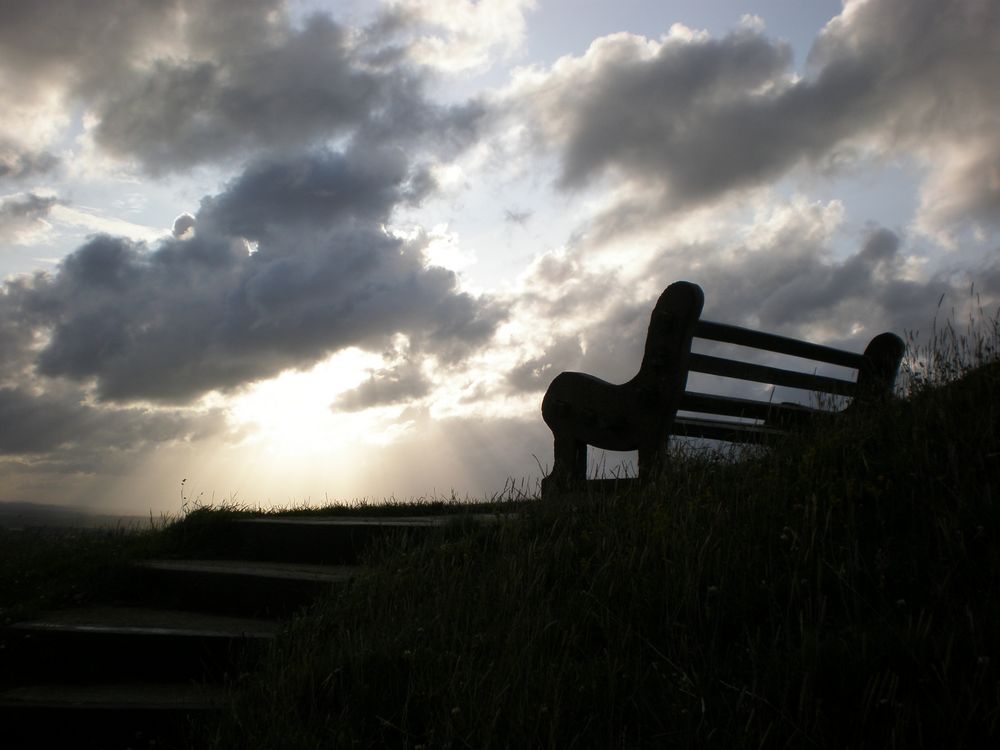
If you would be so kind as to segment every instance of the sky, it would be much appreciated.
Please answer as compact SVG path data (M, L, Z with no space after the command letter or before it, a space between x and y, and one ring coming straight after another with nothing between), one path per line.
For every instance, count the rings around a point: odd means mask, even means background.
M41 0L0 4L0 481L0 500L56 503L116 512L177 512L184 501L289 506L337 501L492 496L511 483L530 490L551 461L551 436L538 411L543 391L558 371L577 370L622 383L638 368L651 305L668 283L685 278L705 289L705 317L858 350L885 329L919 340L942 317L996 312L1000 293L1000 4L992 0L663 0L156 0Z

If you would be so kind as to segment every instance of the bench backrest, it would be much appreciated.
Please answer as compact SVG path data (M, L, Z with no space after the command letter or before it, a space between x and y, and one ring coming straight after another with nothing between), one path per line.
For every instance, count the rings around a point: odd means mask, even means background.
M688 389L688 372L692 372L852 398L848 411L890 396L905 344L891 332L874 337L862 355L700 318L705 296L699 286L681 280L670 285L658 298L651 316L642 363L636 376L624 384L613 384L583 373L561 372L550 384L541 403L542 417L553 432L553 468L542 484L543 494L586 481L588 445L607 450L637 450L639 479L656 481L666 464L670 436L686 436L738 442L760 442L807 422L830 417L836 413L794 404L780 404ZM856 378L845 379L755 364L745 350L762 350L856 370ZM744 347L744 358L729 359L692 351L692 342L699 339Z
M852 369L857 373L854 379L846 379L761 365L756 363L690 352L687 370L705 374L852 398L850 409L867 401L885 398L891 393L905 346L899 337L891 333L883 333L873 339L863 353L856 353L741 327L699 319L695 326L694 338L751 348ZM680 400L679 411L694 413L698 416L678 415L670 432L675 435L752 443L761 442L809 419L821 419L837 412L790 404L731 397L686 390Z

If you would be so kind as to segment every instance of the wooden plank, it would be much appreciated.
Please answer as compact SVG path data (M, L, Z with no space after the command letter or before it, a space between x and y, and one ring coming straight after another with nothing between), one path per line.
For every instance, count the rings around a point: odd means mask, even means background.
M357 566L345 565L325 565L247 560L190 560L152 559L137 562L140 567L152 570L188 574L195 576L240 576L295 581L343 583L353 578L361 568Z
M676 417L671 430L672 435L696 438L701 438L743 443L759 443L786 434L783 430L773 428L758 424L731 422L720 420L697 419L688 417Z
M729 343L856 369L864 368L866 359L863 355L773 334L705 320L700 320L695 327L695 336L699 338Z
M691 353L689 357L689 370L714 375L796 388L806 390L848 396L854 396L857 386L855 382L824 376L793 371L699 354Z
M824 410L814 409L800 405L769 402L686 391L681 396L679 410L725 416L747 418L780 422L786 417L793 419L800 419L806 414L815 414L826 415L830 413Z

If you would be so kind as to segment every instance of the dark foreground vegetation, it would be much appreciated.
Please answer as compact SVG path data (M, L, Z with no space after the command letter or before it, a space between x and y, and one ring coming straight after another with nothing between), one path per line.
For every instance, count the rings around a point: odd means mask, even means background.
M216 747L832 747L995 747L1000 737L1000 369L990 348L952 336L910 365L904 399L743 458L679 451L660 487L599 497L577 494L532 507L499 528L447 532L428 543L374 552L371 573L301 616L279 641L263 672L240 687L236 705L215 736Z
M511 503L518 517L493 528L447 528L425 541L385 544L368 555L369 572L294 619L255 674L235 681L235 704L204 741L215 748L464 747L666 747L975 748L1000 746L1000 365L991 347L951 336L928 354L912 354L903 397L867 414L847 415L835 428L803 434L767 450L739 456L679 450L658 487L606 495L571 494L550 503ZM198 510L141 543L178 548L211 544L213 521L235 510Z

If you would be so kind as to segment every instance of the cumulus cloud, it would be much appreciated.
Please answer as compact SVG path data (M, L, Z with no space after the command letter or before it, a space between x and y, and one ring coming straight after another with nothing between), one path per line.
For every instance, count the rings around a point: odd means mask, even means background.
M838 227L836 207L802 201L775 206L757 218L761 226L740 229L720 220L716 232L695 243L667 237L659 247L633 259L633 269L587 274L579 270L587 251L576 247L540 256L525 279L513 310L528 309L537 330L548 332L526 342L528 353L507 372L507 386L514 391L541 392L558 372L568 369L587 372L617 383L633 376L641 359L651 309L659 292L675 280L686 279L702 285L706 296L704 317L860 351L874 335L887 330L901 334L930 326L942 296L959 321L967 319L970 282L983 294L979 301L989 311L1000 301L1000 287L995 262L963 269L947 268L922 274L905 237L884 227L871 227L854 251L842 257L831 248Z
M296 25L282 0L184 0L163 4L138 4L107 0L57 0L53 2L20 4L0 10L0 43L6 51L0 65L0 94L23 110L21 120L35 124L80 102L87 107L88 134L104 153L134 162L153 174L182 171L201 164L224 163L264 150L287 150L353 136L363 126L366 138L406 145L418 137L448 145L468 139L481 114L479 106L438 106L424 96L424 74L416 70L405 55L392 54L393 41L376 27L366 30L345 27L326 14L315 13ZM10 156L8 169L22 171L44 167L44 157ZM6 134L16 141L17 131Z
M804 164L828 169L847 152L903 155L923 161L931 172L924 189L921 220L928 229L944 229L970 217L998 225L998 169L1000 100L992 73L1000 67L1000 6L988 0L913 1L909 0L852 0L819 36L810 55L808 74L798 78L791 69L791 50L783 43L767 38L759 26L748 25L718 40L677 26L659 41L621 33L596 40L583 56L562 58L549 71L525 71L498 102L498 109L529 117L534 145L559 152L561 168L557 185L572 190L609 176L640 184L644 196L656 193L655 201L636 214L637 221L648 219L650 210L675 210L715 201L733 190L765 184ZM944 147L956 158L937 159Z
M95 404L87 387L72 383L48 380L37 376L36 359L47 311L34 306L34 286L45 278L39 275L34 278L20 277L9 280L0 287L0 422L0 459L8 469L15 463L23 470L40 470L47 473L97 473L162 444L196 441L223 432L226 426L224 415L219 409L162 409L143 405L119 407Z
M357 411L374 407L412 401L428 394L431 388L431 382L423 372L418 362L412 361L405 361L395 366L374 371L367 380L356 387L340 395L330 407L335 410Z
M353 149L346 153L323 150L258 161L248 166L220 195L203 200L199 221L210 221L217 230L225 234L259 240L304 227L331 227L352 221L379 225L397 205L419 202L432 186L419 173L411 174L407 158L398 150L390 149L359 152Z
M172 235L178 239L186 238L196 226L196 221L195 217L188 213L184 213L175 218L172 228Z
M28 242L37 232L46 228L45 218L59 202L55 196L45 196L34 193L25 193L0 198L0 241L11 241L15 243Z
M51 0L50 2L4 3L0 8L0 92L5 107L4 117L0 121L0 152L10 174L27 174L46 171L56 161L45 152L70 122L71 108L76 101L87 101L100 90L113 91L124 82L133 66L140 66L153 57L168 52L175 38L180 9L173 3L130 3L119 0Z
M59 163L59 159L52 154L45 151L30 151L11 140L0 138L0 179L22 179L51 172Z
M137 159L153 172L169 171L244 153L262 146L286 147L342 134L357 126L384 103L391 80L355 64L347 31L325 16L314 16L302 30L285 29L256 37L245 37L245 49L229 49L228 39L217 40L205 58L196 57L193 49L183 60L158 60L147 69L135 72L119 90L102 95L97 111L99 120L94 132L95 141L108 152Z
M148 399L183 402L215 389L229 390L290 368L305 367L348 345L380 350L394 334L405 333L422 353L450 362L488 341L505 312L495 300L463 293L453 272L426 264L421 237L411 242L388 234L382 227L396 201L405 200L411 187L402 164L354 161L343 154L322 151L288 160L251 166L222 193L204 200L197 217L197 235L181 240L170 236L152 247L110 235L98 235L62 260L55 272L9 282L4 317L35 331L42 342L35 361L40 374L94 384L101 399ZM248 240L258 243L256 253L248 253Z
M404 47L426 31L432 15L410 16L414 26L347 28L322 12L295 21L283 0L189 0L143 6L111 0L55 0L0 9L0 93L10 105L0 126L0 178L28 179L51 171L59 163L49 152L82 105L85 134L77 143L153 174L182 173L200 165L243 166L219 193L204 198L198 211L178 215L168 236L128 231L34 193L13 195L0 204L0 231L15 240L42 226L50 211L63 211L60 221L98 231L49 272L12 278L0 285L0 410L7 430L0 451L61 471L98 462L100 451L132 451L161 442L197 439L196 414L184 407L210 391L230 391L290 368L306 367L351 345L379 352L400 332L409 339L413 361L453 364L489 341L506 311L496 299L464 293L454 272L433 264L425 231L401 238L385 229L397 209L417 206L436 189L434 162L466 148L475 138L484 112L482 104L438 105L424 95L429 68L418 69ZM343 404L358 409L419 394L430 387L418 365L380 370ZM455 30L454 45L471 45L476 39ZM490 9L470 9L478 19Z

